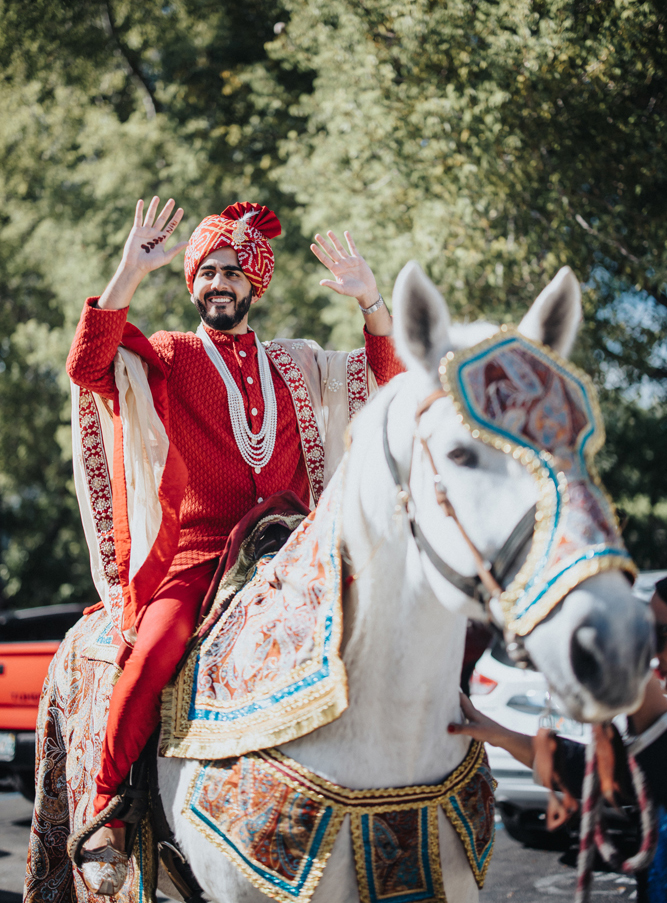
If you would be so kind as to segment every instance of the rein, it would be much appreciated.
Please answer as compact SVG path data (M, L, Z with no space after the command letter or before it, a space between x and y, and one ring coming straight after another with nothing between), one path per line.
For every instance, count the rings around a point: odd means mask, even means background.
M486 562L458 519L436 466L426 439L420 438L422 447L433 470L436 500L446 516L453 519L474 558L477 572L476 576L462 575L443 560L433 548L424 534L409 507L411 495L409 485L402 480L398 464L389 446L388 427L391 399L385 411L383 426L383 445L386 462L397 490L397 511L405 511L412 535L419 550L424 553L440 575L455 587L488 610L491 599L500 595L503 589L503 584L519 553L533 533L535 520L536 506L532 506L520 520L496 555L493 562ZM435 401L448 396L446 392L441 389L432 393L418 406L415 416L416 424Z

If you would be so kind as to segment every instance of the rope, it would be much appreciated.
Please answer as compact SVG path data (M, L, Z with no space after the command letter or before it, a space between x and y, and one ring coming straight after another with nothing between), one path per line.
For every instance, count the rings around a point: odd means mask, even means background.
M588 903L590 895L590 887L592 879L592 869L595 853L595 828L599 818L601 803L600 783L596 767L596 756L595 739L592 735L586 750L585 772L582 795L582 810L580 826L580 844L577 865L577 881L575 897L575 903Z
M589 903L596 849L605 862L615 870L628 874L633 874L646 868L652 860L657 842L657 824L653 805L646 788L644 776L634 756L628 753L627 761L640 815L641 842L637 853L623 861L618 850L604 831L601 817L602 813L603 798L598 770L596 737L594 731L586 751L586 761L582 797L582 811L580 827L580 844L577 865L577 880L575 903Z

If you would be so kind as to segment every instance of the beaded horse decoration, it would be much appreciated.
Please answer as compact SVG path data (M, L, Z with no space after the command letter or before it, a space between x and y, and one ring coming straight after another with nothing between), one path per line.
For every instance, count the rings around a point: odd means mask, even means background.
M532 473L539 486L535 528L530 552L516 577L499 597L508 630L524 637L575 587L584 580L605 570L621 569L633 579L637 571L622 541L614 506L600 483L593 458L604 442L604 429L594 386L587 375L548 348L524 337L511 327L503 326L500 332L476 346L445 355L439 370L442 387L453 399L461 422L471 431L472 437L510 454Z

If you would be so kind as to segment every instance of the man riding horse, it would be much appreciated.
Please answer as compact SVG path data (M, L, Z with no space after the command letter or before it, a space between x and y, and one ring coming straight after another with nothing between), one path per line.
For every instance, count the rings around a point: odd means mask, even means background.
M101 297L87 299L66 366L73 383L114 402L115 414L122 413L115 362L119 346L139 353L171 448L166 471L173 472L168 506L162 497L163 515L151 567L121 578L123 597L122 632L127 648L122 673L112 693L105 740L96 781L95 815L102 816L160 720L160 694L183 654L231 530L249 511L277 493L291 490L305 507L315 503L342 450L342 434L348 418L365 400L368 388L385 383L403 368L393 352L392 323L371 271L346 232L347 251L331 231L328 240L318 234L311 250L333 275L319 284L357 299L365 321L365 349L347 355L324 351L313 342L271 342L266 349L248 325L249 310L265 293L274 271L274 255L268 240L280 234L280 223L274 212L259 204L238 203L202 221L189 240L166 249L165 244L184 214L170 199L158 216L159 197L153 198L145 214L140 199L119 267ZM147 340L126 322L129 303L144 276L171 262L184 247L186 284L202 322L196 334L160 331ZM125 822L111 818L85 844L83 875L91 891L115 895L126 877ZM119 463L114 452L114 479L120 481ZM115 545L124 542L123 531L116 527ZM128 497L114 486L114 501ZM171 533L167 508L174 513Z

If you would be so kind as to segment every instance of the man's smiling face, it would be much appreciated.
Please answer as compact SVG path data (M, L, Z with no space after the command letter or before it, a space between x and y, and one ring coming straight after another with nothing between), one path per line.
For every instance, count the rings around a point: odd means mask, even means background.
M254 295L252 286L239 265L237 253L232 247L225 247L210 253L199 266L194 282L192 299L204 323L213 329L225 332L242 333L247 332L247 317L251 304L257 300Z

